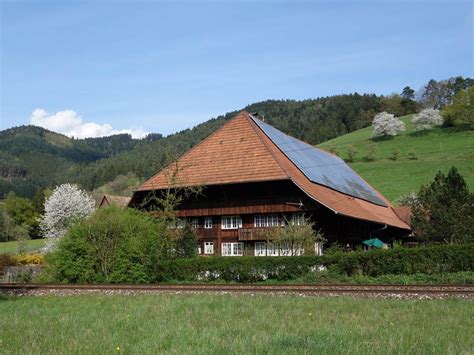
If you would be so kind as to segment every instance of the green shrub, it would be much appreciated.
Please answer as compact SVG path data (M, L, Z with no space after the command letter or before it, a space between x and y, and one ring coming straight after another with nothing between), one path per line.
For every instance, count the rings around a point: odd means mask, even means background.
M342 277L356 277L360 276L377 277L388 275L436 274L449 272L474 271L474 243L465 245L446 245L412 248L401 248L389 250L379 250L354 252L350 253L338 252L329 255L317 256L275 257L215 257L174 260L163 262L156 277L156 281L202 281L253 282L269 280L295 280L309 274L314 273L320 268L327 269L330 275L338 275Z
M72 226L65 237L61 240L56 251L46 257L47 271L55 282L83 283L140 283L153 282L156 274L158 265L165 259L168 248L167 240L170 231L156 219L136 210L113 207L100 209L92 216Z

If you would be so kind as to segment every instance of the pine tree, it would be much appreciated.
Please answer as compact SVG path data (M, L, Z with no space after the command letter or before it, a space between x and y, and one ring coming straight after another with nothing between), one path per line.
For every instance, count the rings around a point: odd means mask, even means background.
M447 176L439 171L433 182L428 187L422 186L418 195L418 201L414 206L412 212L412 225L413 231L416 237L425 242L440 243L465 243L474 241L474 232L472 227L474 226L474 194L470 193L467 184L456 168L452 167Z

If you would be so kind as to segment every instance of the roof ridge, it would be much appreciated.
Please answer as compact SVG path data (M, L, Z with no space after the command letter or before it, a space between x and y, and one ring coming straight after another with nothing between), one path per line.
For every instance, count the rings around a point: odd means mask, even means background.
M275 155L269 148L267 144L258 133L257 128L261 130L255 122L253 118L253 115L248 113L245 110L244 113L247 114L247 119L250 123L251 126L254 130L257 136L271 156L272 156L273 160L277 163L280 168L285 174L291 180L291 176L288 172L282 165Z

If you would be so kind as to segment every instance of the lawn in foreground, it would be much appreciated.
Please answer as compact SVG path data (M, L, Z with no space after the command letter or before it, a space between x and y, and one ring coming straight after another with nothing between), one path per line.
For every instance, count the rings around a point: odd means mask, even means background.
M209 295L186 295L99 296L99 295L31 297L0 299L0 348L7 353L110 353L114 352L135 353L165 352L190 353L224 353L229 352L260 353L408 353L470 353L474 351L474 340L472 336L474 309L472 301L455 299L441 300L399 300L303 297L293 296Z

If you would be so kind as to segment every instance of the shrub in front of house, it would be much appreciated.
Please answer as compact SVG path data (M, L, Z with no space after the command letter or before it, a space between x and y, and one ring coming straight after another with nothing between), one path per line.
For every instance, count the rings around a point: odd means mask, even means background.
M95 211L94 215L77 223L71 227L65 237L60 240L56 251L47 255L46 259L47 263L44 278L49 281L73 283L143 283L152 282L154 275L158 273L157 266L161 264L169 247L168 242L169 232L164 223L139 211L131 209L122 209L115 207L109 207Z
M203 281L218 281L247 283L270 280L281 281L298 279L312 273L316 273L320 270L327 270L334 275L348 276L350 277L360 275L371 277L387 275L437 274L447 272L474 271L474 243L463 245L446 245L412 248L403 248L388 250L375 250L367 252L355 252L351 253L337 252L331 255L315 256L280 257L217 257L186 259L166 261L161 265L154 281L159 282L184 281L198 282Z

